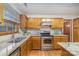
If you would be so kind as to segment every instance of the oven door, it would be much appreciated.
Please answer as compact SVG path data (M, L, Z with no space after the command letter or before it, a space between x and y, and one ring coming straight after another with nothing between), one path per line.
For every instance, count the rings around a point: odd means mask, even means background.
M44 37L42 39L41 50L51 50L52 48L52 38L48 38Z
M52 41L52 38L43 37L42 40L42 46L47 46L51 45Z

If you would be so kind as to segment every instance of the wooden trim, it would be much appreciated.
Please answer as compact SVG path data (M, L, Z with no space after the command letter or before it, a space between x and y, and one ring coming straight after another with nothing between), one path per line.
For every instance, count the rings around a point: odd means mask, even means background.
M19 32L0 32L0 36L12 34L17 33Z
M16 24L18 23L10 20L4 19L4 22L8 22Z
M9 20L5 20L5 22L8 22L16 24L17 28L17 31L16 32L8 32L7 26L6 28L6 32L0 32L0 36L12 34L20 32L19 31L19 24L15 22ZM13 29L11 30L13 31Z

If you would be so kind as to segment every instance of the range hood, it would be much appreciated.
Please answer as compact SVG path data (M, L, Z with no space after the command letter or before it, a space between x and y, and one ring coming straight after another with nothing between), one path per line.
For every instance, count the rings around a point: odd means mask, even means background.
M41 26L51 26L52 25L51 22L43 22L42 21Z

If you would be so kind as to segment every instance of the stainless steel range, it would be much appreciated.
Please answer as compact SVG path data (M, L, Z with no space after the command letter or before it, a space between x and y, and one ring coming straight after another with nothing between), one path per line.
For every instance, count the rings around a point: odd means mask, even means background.
M40 32L41 36L41 50L51 50L52 48L52 36L50 35L51 29L50 28L51 24L46 22L47 23L43 22L41 26Z
M42 36L41 39L41 50L51 50L52 48L52 43L51 45L52 40L52 37L46 37Z

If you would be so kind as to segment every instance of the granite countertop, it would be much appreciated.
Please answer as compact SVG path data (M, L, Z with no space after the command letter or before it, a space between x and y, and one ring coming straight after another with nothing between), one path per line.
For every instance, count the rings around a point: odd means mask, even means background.
M69 36L67 35L62 34L60 35L52 35L55 36Z
M58 42L59 45L69 52L73 55L75 56L79 56L79 42Z
M24 39L21 41L17 43L11 43L5 42L1 44L0 45L0 56L8 56L9 55L15 50L25 41L32 36L29 34L28 34L25 39Z
M67 35L62 34L60 35L50 35L53 36L69 36ZM33 36L42 36L40 35L30 35Z

